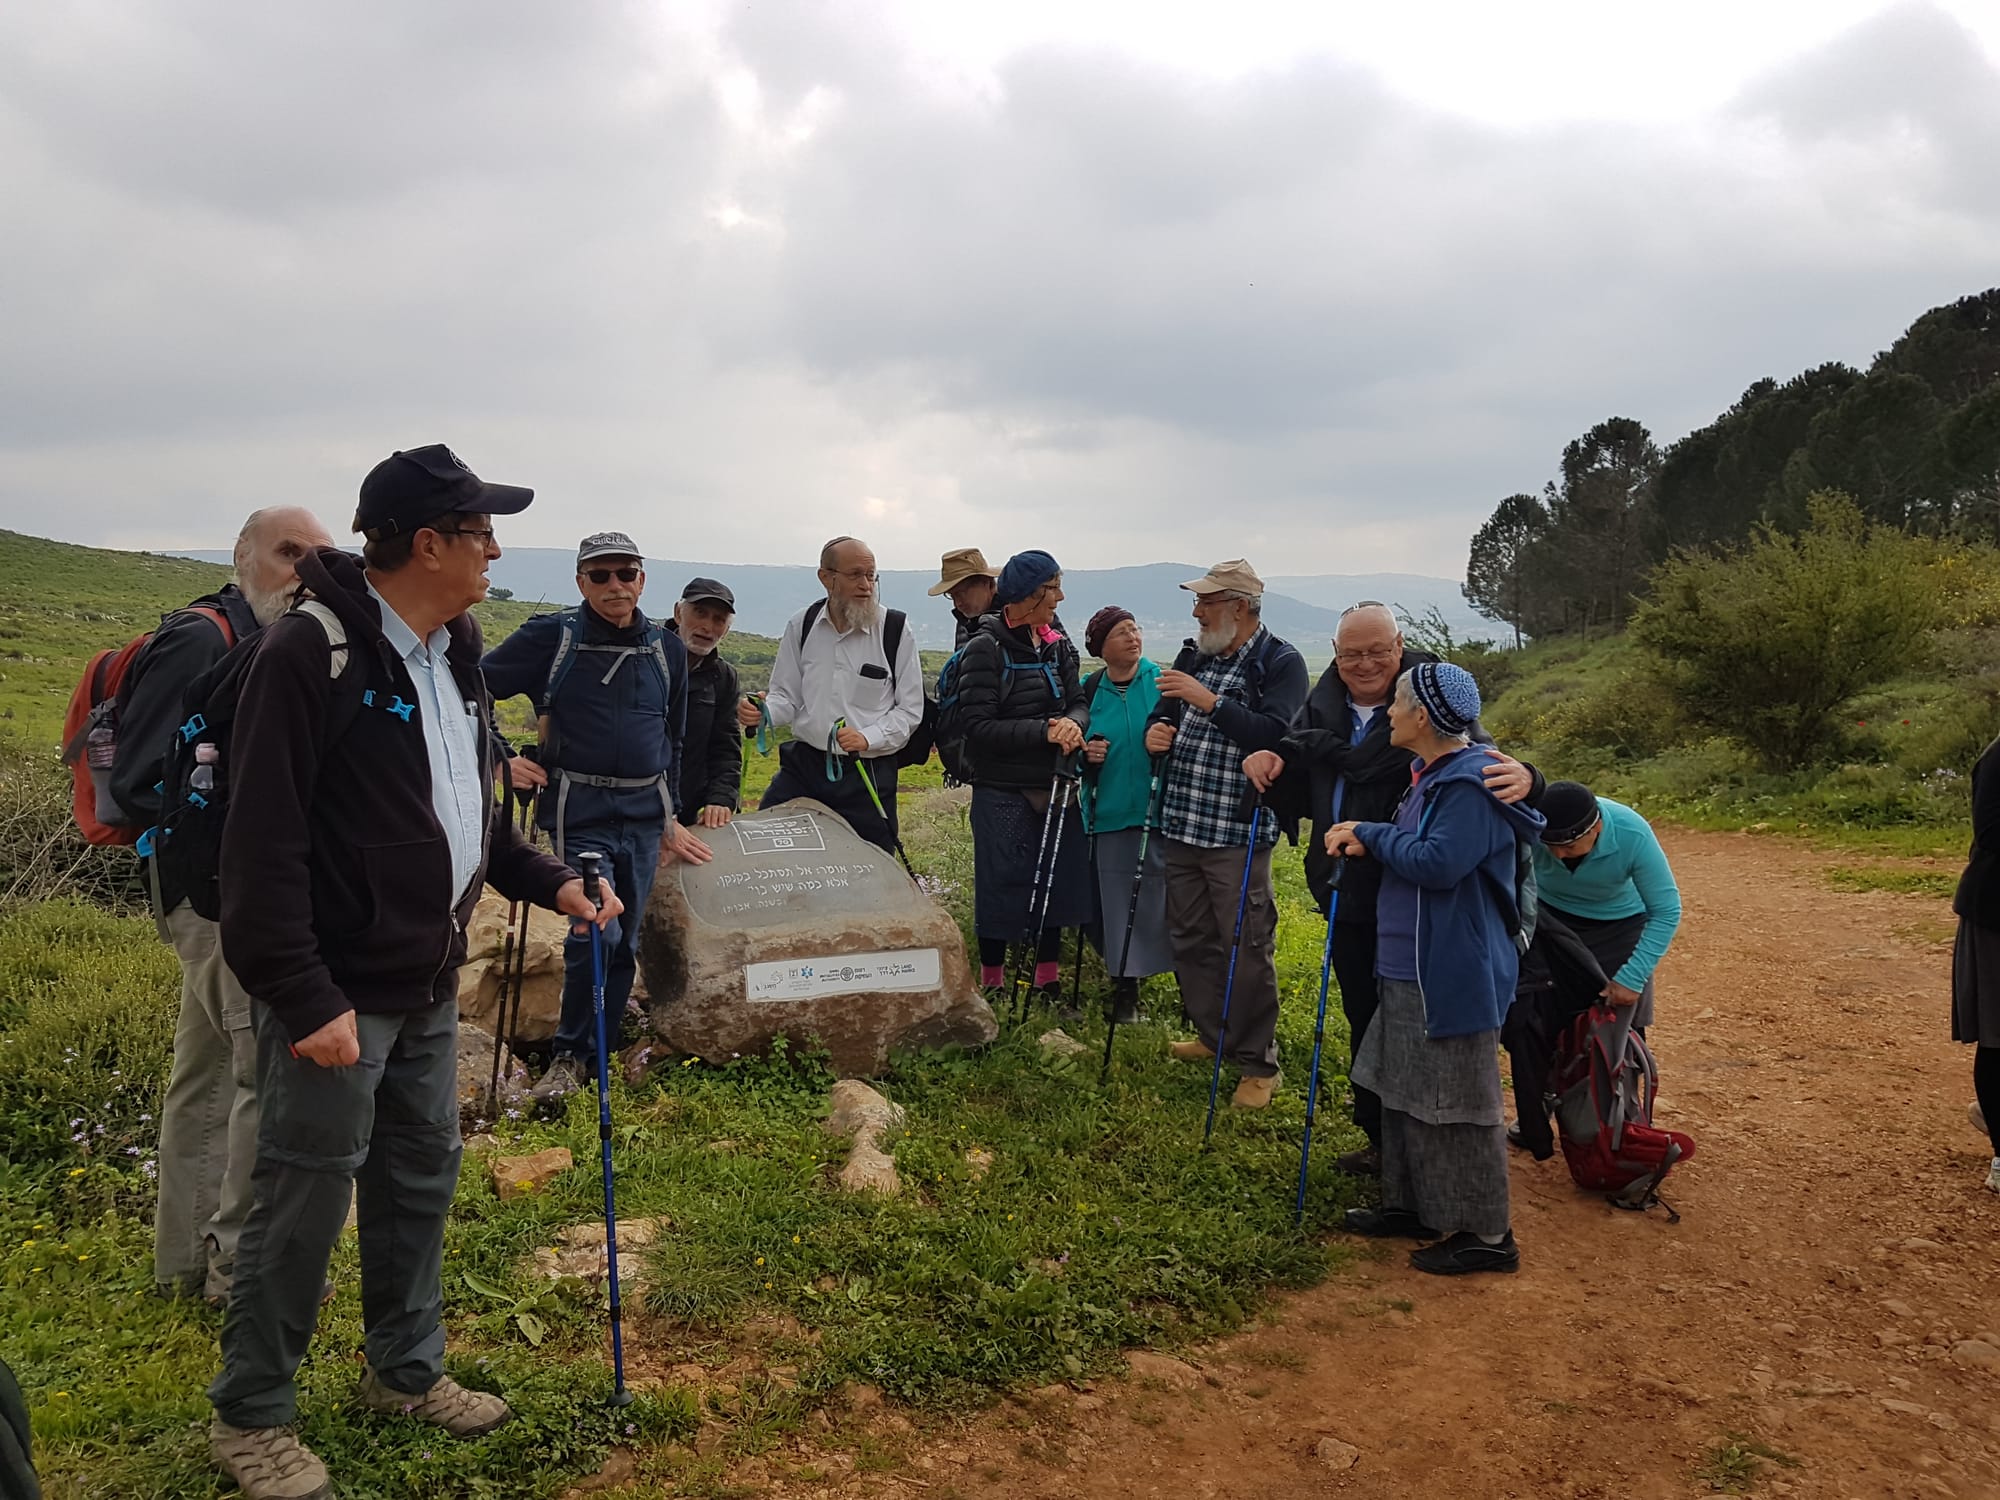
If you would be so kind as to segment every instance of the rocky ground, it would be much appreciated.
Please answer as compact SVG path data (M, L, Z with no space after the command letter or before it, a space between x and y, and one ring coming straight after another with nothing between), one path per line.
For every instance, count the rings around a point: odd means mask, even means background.
M1694 1134L1700 1157L1674 1176L1667 1193L1683 1220L1619 1212L1573 1187L1560 1162L1513 1161L1520 1275L1444 1282L1412 1272L1392 1250L1309 1292L1284 1298L1256 1329L1181 1359L1136 1354L1127 1379L1039 1391L957 1424L924 1427L867 1401L849 1416L888 1442L896 1461L871 1467L800 1448L767 1456L731 1477L750 1492L799 1495L1277 1499L1296 1496L1675 1497L1746 1490L1778 1496L2000 1497L2000 1197L1982 1191L1987 1153L1968 1125L1970 1052L1947 1041L1950 912L1935 898L1832 890L1825 855L1765 837L1680 833L1667 841L1687 902L1687 921L1662 974L1656 1042L1664 1084L1660 1119Z

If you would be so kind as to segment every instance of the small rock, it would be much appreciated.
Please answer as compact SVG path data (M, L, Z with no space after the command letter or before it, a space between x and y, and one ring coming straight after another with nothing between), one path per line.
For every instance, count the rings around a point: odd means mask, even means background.
M1887 1329L1876 1332L1875 1338L1879 1347L1896 1347L1910 1344L1912 1340L1910 1336L1894 1329Z
M1956 1343L1951 1350L1951 1356L1955 1362L1964 1367L2000 1373L2000 1347L1980 1339L1971 1339Z
M1358 1448L1334 1436L1323 1436L1315 1443L1314 1454L1318 1461L1331 1469L1342 1471L1353 1468L1359 1461L1361 1454Z
M1086 1053L1090 1050L1087 1045L1071 1037L1059 1027L1043 1033L1038 1039L1038 1044L1044 1052L1060 1057L1078 1056Z
M490 1163L490 1172L497 1195L504 1201L537 1192L574 1165L572 1154L567 1147L552 1147L528 1156L498 1157Z
M1649 1375L1640 1375L1634 1379L1634 1384L1647 1392L1679 1401L1688 1405L1700 1405L1706 1399L1698 1393L1667 1378Z
M902 1435L913 1435L916 1431L915 1424L899 1412L887 1411L878 1419L876 1425L883 1430Z
M892 1157L871 1143L857 1143L850 1152L849 1157L836 1179L843 1190L856 1193L874 1192L887 1196L899 1195L901 1183Z
M574 1482L569 1490L571 1494L620 1489L631 1483L637 1475L637 1464L633 1452L627 1448L613 1447L599 1471Z
M719 1154L733 1154L739 1149L739 1142L733 1138L720 1138L707 1143L705 1149L711 1152Z
M577 1277L591 1282L608 1278L608 1259L604 1221L590 1221L569 1226L558 1232L556 1245L534 1251L531 1262L534 1273L547 1280ZM618 1221L622 1296L630 1300L643 1295L645 1288L639 1260L630 1254L653 1244L669 1223L663 1216Z
M1148 1351L1140 1350L1128 1353L1127 1362L1132 1377L1137 1380L1158 1380L1175 1389L1191 1389L1203 1383L1199 1372L1182 1361Z
M857 1383L846 1387L842 1394L843 1403L851 1410L858 1411L880 1408L885 1402L880 1390L872 1385Z
M698 1386L704 1383L707 1377L707 1370L699 1364L684 1363L673 1366L670 1373L673 1379L687 1385Z
M971 1451L961 1448L942 1449L937 1456L944 1462L956 1466L964 1466L971 1461Z
M1905 1302L1894 1298L1885 1300L1880 1304L1885 1310L1898 1317L1909 1318L1916 1316L1915 1310Z
M1068 1400L1073 1393L1065 1384L1050 1384L1030 1390L1027 1394L1027 1399L1041 1404L1059 1404Z
M1893 1398L1880 1398L1880 1404L1884 1409L1897 1414L1928 1417L1928 1409L1918 1404Z
M1928 1414L1926 1419L1930 1425L1942 1431L1954 1431L1957 1427L1956 1421L1947 1414L1939 1411L1933 1411Z
M1903 1240L1898 1248L1908 1252L1936 1252L1943 1251L1945 1247L1934 1241L1919 1237L1911 1237Z
M828 1115L822 1125L829 1134L844 1135L857 1140L865 1133L877 1136L902 1126L905 1116L903 1109L893 1104L873 1088L858 1079L844 1079L835 1083L830 1091Z
M1782 1337L1796 1337L1798 1332L1796 1325L1786 1322L1780 1322L1769 1325L1769 1331L1774 1335Z
M983 1179L994 1165L996 1158L992 1152L979 1147L973 1147L964 1154L970 1178L975 1181Z

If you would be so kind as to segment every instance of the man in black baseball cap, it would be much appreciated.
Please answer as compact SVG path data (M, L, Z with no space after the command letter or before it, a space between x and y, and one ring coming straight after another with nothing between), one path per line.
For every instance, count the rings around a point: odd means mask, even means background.
M484 483L447 445L433 444L396 452L376 465L363 480L352 529L373 541L422 529L428 522L451 513L510 515L523 511L534 498L532 488Z
M686 730L683 743L677 815L683 824L715 829L729 823L738 808L745 750L734 710L740 689L737 670L717 649L731 628L735 607L733 591L715 579L698 577L688 582L674 608L670 626L686 647L690 663Z

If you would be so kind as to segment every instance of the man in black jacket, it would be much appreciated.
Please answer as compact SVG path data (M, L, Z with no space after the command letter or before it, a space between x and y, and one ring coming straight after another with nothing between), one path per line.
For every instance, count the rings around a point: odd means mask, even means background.
M1435 656L1406 647L1394 612L1380 602L1364 601L1343 612L1337 627L1334 663L1324 672L1279 745L1248 756L1242 767L1297 840L1296 823L1304 817L1312 828L1304 859L1308 885L1322 912L1327 909L1334 863L1324 844L1325 830L1337 821L1389 821L1411 782L1412 755L1390 744L1387 706L1402 673ZM1370 860L1349 860L1343 872L1331 957L1350 1031L1350 1056L1356 1055L1376 1010L1376 905L1382 866ZM1373 1092L1356 1086L1354 1116L1370 1145L1338 1159L1342 1170L1365 1174L1379 1173L1380 1099ZM1534 769L1498 755L1484 775L1501 801L1529 799L1539 789ZM1473 740L1491 745L1491 736L1475 722Z
M1166 757L1159 823L1167 875L1167 916L1184 1010L1197 1029L1198 1038L1173 1044L1173 1055L1185 1061L1211 1060L1220 1042L1242 1075L1231 1103L1244 1109L1267 1106L1281 1081L1276 1040L1278 997L1275 963L1276 913L1270 866L1279 828L1254 802L1240 763L1245 753L1277 745L1305 698L1309 676L1300 653L1261 624L1262 582L1245 560L1215 564L1204 577L1181 585L1196 595L1192 611L1200 629L1158 681L1163 702L1145 737L1148 754ZM1239 902L1244 913L1233 988L1228 977ZM1221 1035L1225 993L1229 1002L1226 1038Z
M456 1080L457 976L466 951L465 929L486 877L504 894L608 925L622 908L610 892L595 911L572 870L522 844L492 794L495 774L477 625L465 611L487 594L487 565L500 554L489 517L523 510L533 491L483 483L442 444L393 454L364 480L354 529L365 534L367 567L330 548L306 556L298 569L313 601L269 626L243 680L230 758L233 782L220 853L221 941L229 963L253 997L261 1116L250 1213L239 1242L210 1435L212 1454L251 1500L306 1500L331 1493L324 1466L297 1439L295 1374L309 1343L322 1280L352 1197L357 1208L366 1358L361 1402L471 1438L511 1415L499 1396L463 1389L442 1372L442 1236L461 1161Z
M743 740L736 713L740 682L736 668L721 656L718 647L730 630L735 610L733 591L714 579L696 578L688 583L674 609L670 629L681 638L689 659L686 714L676 815L684 825L717 828L728 824L739 807L743 762Z
M259 1123L250 999L220 955L217 924L195 913L172 873L151 858L151 830L160 818L162 763L184 716L182 695L230 649L284 613L295 595L299 559L332 540L314 514L300 507L275 507L257 511L245 521L234 548L235 582L167 616L135 658L119 694L117 750L110 777L113 799L129 821L147 828L139 849L147 864L156 924L179 958L183 979L169 1081L161 1104L154 1277L164 1296L200 1295L217 1304L227 1300L236 1244L251 1203L250 1180Z

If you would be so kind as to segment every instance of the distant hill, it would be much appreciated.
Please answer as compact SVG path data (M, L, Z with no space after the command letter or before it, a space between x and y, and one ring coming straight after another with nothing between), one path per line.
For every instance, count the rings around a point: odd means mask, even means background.
M1435 605L1454 632L1464 638L1491 638L1496 627L1466 606L1455 581L1418 575L1366 574L1362 575L1289 575L1268 577L1264 619L1273 631L1317 658L1326 657L1340 609L1363 599L1377 599L1418 614ZM1156 563L1105 570L1077 570L1065 573L1063 619L1079 637L1092 612L1114 603L1133 611L1147 637L1147 653L1166 660L1191 629L1190 596L1177 585L1203 573L1206 565ZM803 565L737 565L653 559L648 564L648 606L661 614L689 578L706 575L724 581L738 597L738 628L766 636L777 636L788 618L821 592L814 569ZM491 570L494 583L512 590L518 600L564 603L574 598L574 554L565 549L509 548ZM906 611L922 648L949 650L952 644L949 605L925 592L938 576L930 570L885 571L881 593L888 606ZM226 562L227 553L210 551L183 555Z

